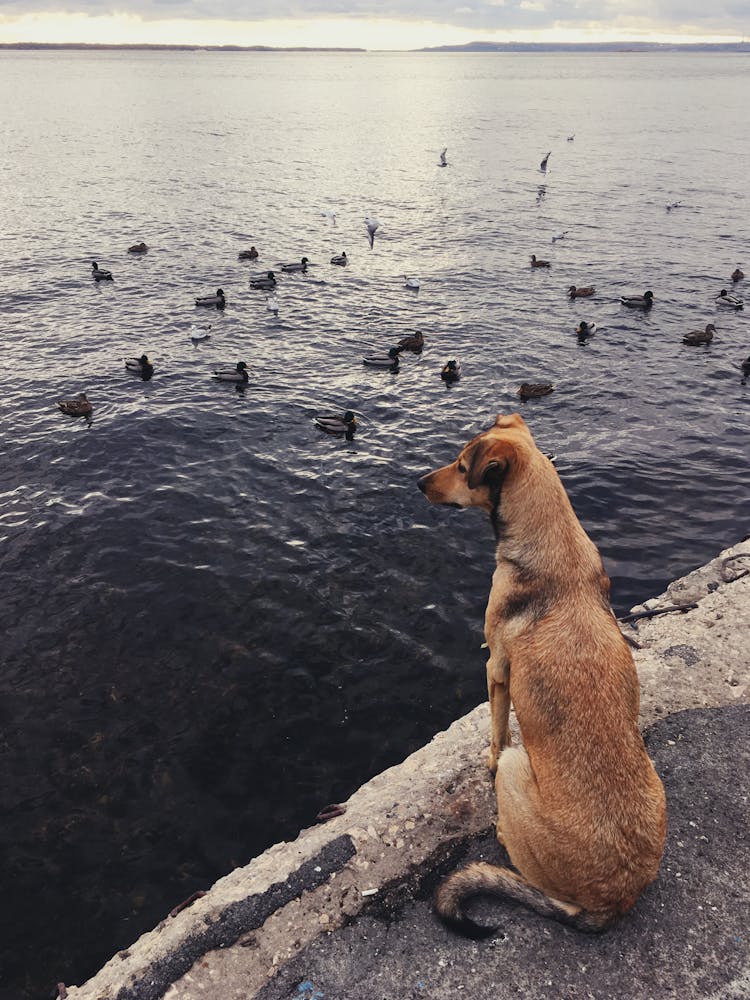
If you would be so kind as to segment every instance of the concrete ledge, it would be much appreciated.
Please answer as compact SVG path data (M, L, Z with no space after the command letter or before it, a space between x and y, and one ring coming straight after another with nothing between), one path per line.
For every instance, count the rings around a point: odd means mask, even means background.
M303 831L294 842L277 844L249 864L219 880L207 894L142 937L128 950L120 953L84 986L67 990L71 1000L189 1000L196 997L249 1000L301 950L320 936L347 923L386 888L450 849L453 842L490 830L496 817L490 774L481 765L489 743L487 705L481 705L397 766L373 778L348 800L346 813L326 824ZM642 689L642 726L682 709L729 705L748 701L750 608L750 545L746 539L700 569L673 583L653 607L696 601L697 609L640 620L623 628L632 641Z

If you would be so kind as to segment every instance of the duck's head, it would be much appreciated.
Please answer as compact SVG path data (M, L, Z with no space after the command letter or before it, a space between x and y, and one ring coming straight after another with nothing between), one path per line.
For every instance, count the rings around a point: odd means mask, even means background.
M355 415L352 411L348 410L343 414L343 419L346 424L351 424L356 423Z
M720 294L720 297L725 297L729 294L728 293L726 289L722 289L719 294Z
M149 363L148 358L146 354L142 354L139 359L142 365L143 364L147 364Z
M236 366L236 370L239 372L246 371L247 367L246 363L243 361L239 361Z
M218 287L216 294L217 298L224 298L224 294L223 289L219 288Z
M653 292L649 290L649 291L644 292L643 298L649 301L653 299Z
M574 295L576 291L576 287L575 285L571 285L568 290L569 295Z
M399 355L401 351L400 347L394 346L396 347L391 347L388 351L388 356L397 361Z
M300 262L304 265L305 265L309 262L307 257L303 257Z
M273 280L275 280L275 273L272 271L268 271L267 274L267 278Z
M97 270L98 268L98 263L95 261L93 261L92 264L92 269Z
M713 323L710 323L706 325L705 332L708 333L716 333L716 329Z

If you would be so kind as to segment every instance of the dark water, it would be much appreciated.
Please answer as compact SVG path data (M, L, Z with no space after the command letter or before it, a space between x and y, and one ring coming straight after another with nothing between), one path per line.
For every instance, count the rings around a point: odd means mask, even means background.
M746 120L747 58L733 55L483 56L1 53L0 73L5 139L0 178L3 418L0 472L3 584L0 760L4 997L44 996L58 980L81 982L183 898L313 820L318 810L405 755L484 697L483 610L493 564L491 531L482 514L431 508L414 486L418 475L445 462L498 412L521 408L542 448L557 452L559 471L582 521L604 554L618 611L643 599L747 533L749 386L740 384L739 364L750 352L747 313L720 314L713 299L739 261L749 271ZM419 327L428 345L395 376L363 368L360 357ZM306 274L281 279L277 319L247 276L305 254L315 263ZM316 410L350 407L359 413L360 429L352 443L329 438L311 423ZM246 392L210 380L212 366L243 359L254 369ZM60 415L53 402L84 390L95 404L93 425ZM148 384L124 374L123 356L150 354L157 372ZM514 392L522 380L555 382L554 395L521 405ZM647 316L622 309L617 297L650 289L657 303ZM683 347L681 334L714 321L718 332L710 348ZM199 315L192 298L222 286L227 310ZM463 360L463 380L448 390L437 375L450 356ZM572 305L564 294L570 284L598 286L596 299ZM191 324L212 320L213 339L195 347L189 338ZM573 332L580 318L598 323L597 335L581 346ZM236 262L237 251L253 242L262 251L258 267ZM93 259L116 274L111 285L90 280ZM374 250L369 251L363 218L381 219ZM530 252L554 261L549 273L529 270ZM142 238L153 249L141 259L124 252ZM418 295L403 288L404 273L422 278ZM345 270L327 262L344 249L352 261ZM551 148L546 178L536 167ZM435 166L445 145L450 167Z

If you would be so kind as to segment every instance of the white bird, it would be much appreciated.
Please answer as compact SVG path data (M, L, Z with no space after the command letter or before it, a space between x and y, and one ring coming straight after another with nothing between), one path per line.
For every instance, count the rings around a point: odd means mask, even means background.
M553 235L551 241L553 243L559 240L564 239L569 232L569 230L565 230L558 234Z
M440 160L437 165L441 167L445 167L448 165L446 160L447 146L440 152Z
M405 285L408 289L418 291L420 287L420 280L415 277L409 277L406 275L404 275Z
M193 324L190 329L191 329L190 336L193 341L198 342L210 338L211 324L200 326Z
M336 213L329 211L321 211L321 216L325 218L334 226L337 224L337 220Z
M547 168L548 160L551 154L551 151L546 154L541 163L539 168L541 172L546 172Z
M368 233L368 237L371 249L373 248L374 242L375 234L380 225L379 221L375 218L369 218L369 217L364 220Z
M271 295L266 297L266 306L269 311L275 314L278 314L279 308L279 300L275 295Z
M681 207L682 203L681 201L677 201L666 205L666 211L669 212L676 208Z

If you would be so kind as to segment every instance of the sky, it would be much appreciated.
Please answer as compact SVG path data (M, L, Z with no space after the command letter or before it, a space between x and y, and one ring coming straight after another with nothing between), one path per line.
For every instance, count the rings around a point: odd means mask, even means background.
M0 42L59 42L298 46L347 46L374 49L405 49L473 41L566 42L596 42L630 40L673 42L730 42L750 38L750 0L120 0L114 3L96 0L0 0Z

